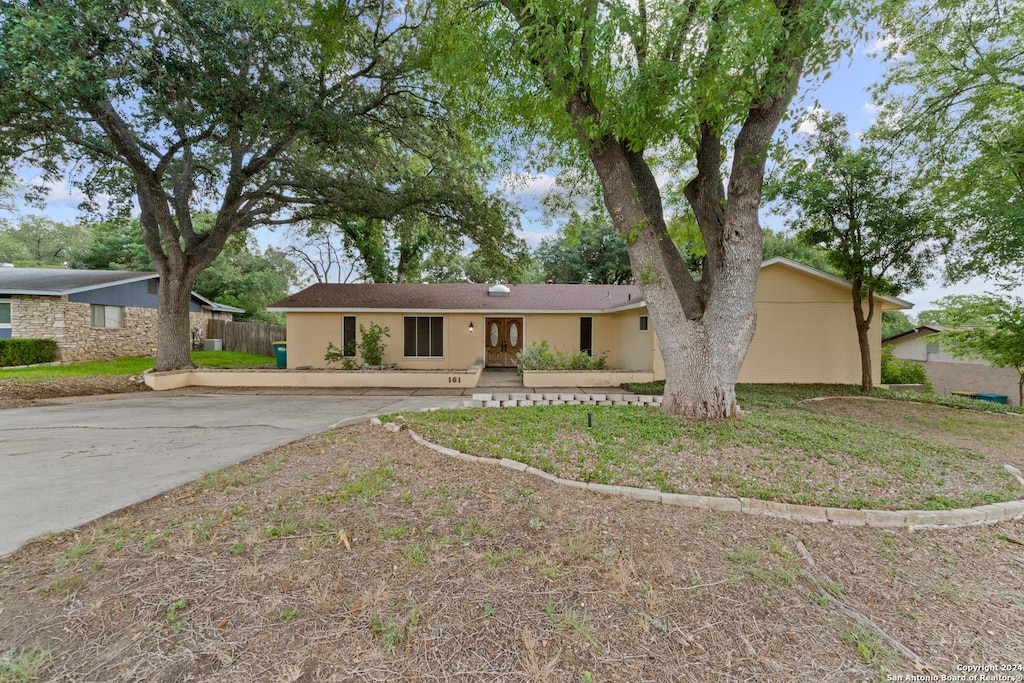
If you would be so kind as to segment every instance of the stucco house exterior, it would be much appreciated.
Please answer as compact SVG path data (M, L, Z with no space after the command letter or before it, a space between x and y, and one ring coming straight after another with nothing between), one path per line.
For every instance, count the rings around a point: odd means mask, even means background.
M143 272L0 267L0 338L54 338L58 345L58 360L65 362L94 360L119 356L142 356L155 354L159 277L156 273ZM191 326L205 334L207 320L212 318L231 319L240 309L215 303L193 292L190 307Z
M640 288L630 285L347 284L316 284L273 305L267 310L287 313L288 369L323 368L328 343L342 349L357 342L360 326L380 325L390 330L384 361L409 370L457 370L479 365L486 367L515 367L515 355L529 342L547 341L552 350L604 354L610 369L641 373L653 379L664 379L665 368ZM755 383L860 383L860 357L851 305L850 282L782 257L763 262L756 291L758 327L738 380ZM880 382L880 314L871 334L875 382ZM876 310L911 308L911 304L893 297L876 296Z
M942 393L957 391L1000 394L1008 397L1008 404L1018 405L1018 387L1019 375L1015 369L994 367L980 359L963 359L954 357L943 351L939 342L935 341L933 335L951 329L938 325L922 325L916 328L884 340L883 345L892 347L895 358L919 362L924 366L927 376L935 391Z

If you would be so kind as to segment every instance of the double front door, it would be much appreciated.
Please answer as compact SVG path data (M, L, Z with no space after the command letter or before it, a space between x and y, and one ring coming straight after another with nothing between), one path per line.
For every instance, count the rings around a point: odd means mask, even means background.
M523 318L485 318L486 349L486 367L515 367L517 354L522 350L523 342Z

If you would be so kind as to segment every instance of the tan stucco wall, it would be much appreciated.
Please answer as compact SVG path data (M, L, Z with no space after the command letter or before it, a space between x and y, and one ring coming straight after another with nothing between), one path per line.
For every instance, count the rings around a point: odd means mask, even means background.
M481 362L484 354L483 316L479 314L444 314L444 357L403 358L403 313L377 312L356 312L356 340L361 340L360 325L368 329L373 323L387 328L391 336L383 339L385 345L384 362L405 369L431 370L436 369L464 369ZM326 368L324 357L329 342L340 348L341 343L343 313L304 313L287 314L288 368ZM420 312L416 315L443 315L439 313ZM470 320L474 325L474 331L469 331Z
M739 375L739 381L749 383L832 383L859 384L861 376L860 353L849 290L784 266L776 265L762 268L755 295L758 315L756 332ZM880 383L880 326L881 310L876 307L875 320L869 333L874 383Z
M618 359L616 351L617 342L616 315L549 314L531 314L524 317L524 345L533 342L547 341L552 352L561 352L575 355L580 349L580 317L593 317L592 338L594 355L599 355L603 352L607 352L606 359L609 367L617 367Z
M67 296L11 296L12 338L45 338L57 340L59 361L74 362L105 359L117 357L150 356L155 354L157 334L157 309L129 307L123 307L122 328L96 328L91 325L90 303L69 302ZM200 329L205 336L207 312L190 313L190 326Z
M427 387L432 388L468 389L475 388L482 371L480 365L466 370L405 372L389 371L313 371L309 372L277 370L213 370L209 369L146 373L143 378L149 387L158 391L194 386L217 387L270 387L351 388L377 388L381 387L411 389Z
M652 367L652 359L656 336L648 319L648 331L640 331L640 317L647 314L647 309L643 308L621 312L614 316L616 328L616 343L614 351L617 360L612 367L624 370L650 371Z

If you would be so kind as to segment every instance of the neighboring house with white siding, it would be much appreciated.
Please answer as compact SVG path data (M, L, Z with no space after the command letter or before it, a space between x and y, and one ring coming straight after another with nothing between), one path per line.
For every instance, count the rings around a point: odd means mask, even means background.
M883 346L891 346L896 358L919 362L924 366L929 380L938 393L947 393L959 391L1007 395L1009 404L1018 405L1018 374L1014 368L994 368L982 359L963 359L952 356L943 350L934 335L952 329L938 325L922 325L916 328L883 340Z

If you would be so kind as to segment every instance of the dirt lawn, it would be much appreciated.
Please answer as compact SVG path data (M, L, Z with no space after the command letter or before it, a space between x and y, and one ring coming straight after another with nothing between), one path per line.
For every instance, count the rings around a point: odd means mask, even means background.
M141 391L150 391L149 387L136 378L118 375L82 377L63 377L49 381L34 381L30 382L6 379L0 373L0 409L31 406L52 399L125 393Z
M956 530L888 531L793 523L735 514L716 514L601 497L500 468L463 463L414 444L408 433L358 425L284 447L61 536L44 539L0 559L0 681L9 667L43 651L49 662L39 680L74 681L877 681L889 674L963 674L973 665L1015 681L1024 666L1024 521ZM865 402L828 402L820 410L863 411ZM972 446L996 449L986 429ZM962 419L962 411L936 409L949 419ZM883 410L864 419L886 420Z

